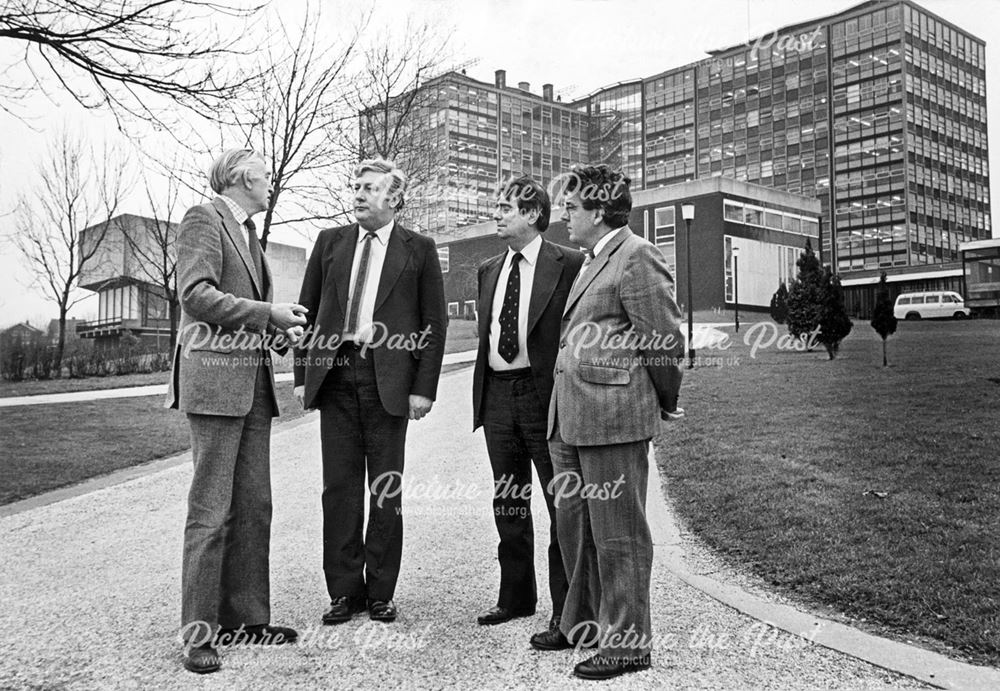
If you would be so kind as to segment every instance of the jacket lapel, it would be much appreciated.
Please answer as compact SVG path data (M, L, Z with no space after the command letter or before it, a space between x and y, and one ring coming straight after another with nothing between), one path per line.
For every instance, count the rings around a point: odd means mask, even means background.
M244 238L243 232L226 203L217 197L212 201L223 222L223 227L237 250L251 278L252 283L258 294L263 297L263 293L247 242Z
M347 312L347 305L350 288L351 272L353 263L353 259L357 244L357 225L354 224L343 229L338 237L331 243L329 251L330 255L328 264L331 268L341 314L346 322Z
M478 311L479 317L479 335L481 344L487 336L492 316L492 307L499 277L502 267L507 255L506 251L498 257L495 257L487 267L483 276L483 290L479 297Z
M571 309L582 294L606 266L610 258L618 248L632 232L629 227L625 226L614 234L607 244L585 269L580 269L584 276L575 282L566 303L563 314L566 315Z
M550 300L563 270L563 266L558 254L543 238L537 258L529 306L528 317L527 334L531 333Z
M405 230L396 222L391 231L379 283L373 312L378 310L385 301L406 265L412 250L410 246L410 239Z

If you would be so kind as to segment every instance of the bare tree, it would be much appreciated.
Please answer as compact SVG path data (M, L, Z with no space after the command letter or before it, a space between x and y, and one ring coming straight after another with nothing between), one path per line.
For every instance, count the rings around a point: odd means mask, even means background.
M151 184L149 176L143 173L143 184L151 213L147 223L121 226L122 235L134 260L134 269L156 287L157 298L162 299L166 305L169 322L169 352L173 351L176 341L179 318L180 306L176 283L176 248L177 224L171 221L176 215L181 183L175 173L177 169L176 163L167 171L165 186Z
M46 155L39 164L37 184L32 193L20 195L15 212L16 233L10 238L24 257L44 295L57 304L59 311L59 336L54 362L55 371L59 373L66 339L66 316L70 309L83 298L78 289L78 278L96 259L121 202L131 187L128 157L119 150L107 147L98 155L84 146L82 139L64 131L52 142ZM86 243L81 242L83 230L95 227Z
M423 88L436 73L440 73L449 53L449 33L425 23L416 25L409 20L401 35L382 34L363 50L363 67L354 78L344 102L353 117L339 124L330 134L350 155L351 163L374 156L396 161L407 173L410 187L403 218L419 224L435 199L440 198L439 187L448 153L439 145L440 130L446 123L434 121L433 115L447 105L435 88ZM341 191L351 179L349 167L334 184L342 185ZM339 199L341 195L328 184L328 198ZM342 207L339 214L346 216L349 210Z
M117 118L122 112L158 121L149 96L163 97L176 103L201 110L233 95L234 91L248 84L253 76L226 70L225 61L238 54L239 36L224 38L216 29L220 17L247 18L255 14L258 8L237 9L209 0L21 0L0 0L0 44L20 42L24 49L17 63L4 71L5 83L0 88L0 107L16 116L19 112L10 106L38 89L48 94L52 85L69 93L84 108L110 107Z
M251 98L243 100L247 108L237 112L237 129L248 145L262 155L271 167L273 191L265 213L260 236L262 246L265 250L272 227L287 224L329 221L331 217L324 180L345 160L345 152L326 136L326 132L344 117L342 102L342 85L350 80L349 73L358 37L363 34L371 14L362 15L353 31L344 32L349 38L331 42L329 34L321 29L321 12L308 5L300 26L291 28L278 18L274 34L278 42L260 50L261 61L258 70L262 77ZM281 200L281 213L276 212Z

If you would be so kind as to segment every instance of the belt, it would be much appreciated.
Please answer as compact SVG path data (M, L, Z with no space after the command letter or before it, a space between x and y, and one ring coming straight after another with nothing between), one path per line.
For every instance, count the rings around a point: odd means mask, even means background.
M489 369L489 375L495 378L503 380L512 380L525 378L531 376L531 367L523 368L508 370L498 370Z

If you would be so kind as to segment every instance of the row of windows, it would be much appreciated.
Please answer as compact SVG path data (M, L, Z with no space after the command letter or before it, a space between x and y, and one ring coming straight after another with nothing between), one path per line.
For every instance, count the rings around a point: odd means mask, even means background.
M943 162L947 165L972 172L987 174L988 168L987 160L983 157L963 152L961 150L941 142L934 142L908 132L907 138L910 152Z
M966 70L956 66L946 60L930 55L926 52L914 46L907 46L905 51L906 61L914 67L922 70L927 76L934 75L939 79L948 81L961 89L965 89L973 94L985 97L986 93L984 80Z
M728 221L814 237L818 237L819 231L818 219L801 215L728 200L724 200L724 219Z
M877 75L900 70L902 62L899 49L895 47L887 47L870 52L838 59L832 67L832 71L837 85L864 79L869 79Z
M949 53L954 53L965 58L973 65L979 67L985 67L985 47L967 35L923 13L913 9L907 5L905 9L905 24L914 34L931 44Z
M950 139L954 142L960 142L974 147L985 153L987 146L987 136L984 126L967 124L953 120L932 110L916 105L908 105L907 110L908 121L913 124L916 132L924 136L929 136L935 133Z
M915 96L952 111L957 115L971 118L978 122L985 122L985 106L970 99L961 96L946 87L935 85L915 75L911 75L906 84L907 91Z

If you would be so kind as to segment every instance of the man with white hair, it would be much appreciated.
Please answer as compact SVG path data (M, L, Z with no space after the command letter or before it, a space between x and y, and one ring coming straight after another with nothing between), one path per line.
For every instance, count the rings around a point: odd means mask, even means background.
M401 500L405 437L408 421L421 419L432 409L444 352L446 310L442 273L434 241L401 225L396 219L405 202L406 176L390 161L375 159L361 162L354 170L353 197L357 223L321 231L314 246L303 279L300 301L308 310L307 336L296 355L294 372L295 394L305 408L319 408L323 475L323 566L331 606L322 616L323 624L339 624L367 608L371 620L391 623L398 615L393 596L401 564L403 525ZM367 528L363 534L366 471L371 492Z
M272 278L250 217L268 207L272 176L263 160L249 149L231 149L219 156L209 172L210 185L218 196L213 201L190 208L182 220L176 241L178 293L182 312L166 406L187 413L191 431L193 468L184 538L182 573L182 637L186 649L184 667L197 674L219 670L218 644L277 644L294 642L298 634L292 629L270 625L269 578L269 548L271 513L269 450L271 418L278 415L269 347L282 351L301 334L305 308L293 303L272 304Z

